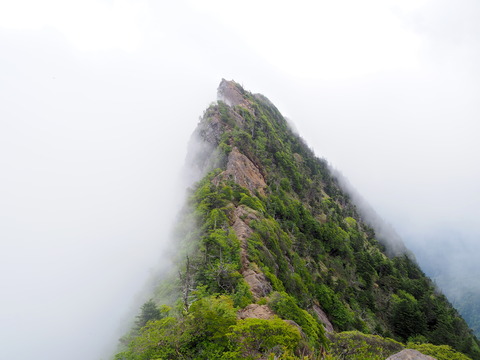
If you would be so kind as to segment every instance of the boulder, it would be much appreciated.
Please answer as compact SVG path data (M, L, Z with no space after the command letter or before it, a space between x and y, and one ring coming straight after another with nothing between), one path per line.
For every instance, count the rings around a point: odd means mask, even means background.
M385 360L436 360L436 359L430 356L425 355L416 350L410 349L405 349L400 352L396 354L392 355Z

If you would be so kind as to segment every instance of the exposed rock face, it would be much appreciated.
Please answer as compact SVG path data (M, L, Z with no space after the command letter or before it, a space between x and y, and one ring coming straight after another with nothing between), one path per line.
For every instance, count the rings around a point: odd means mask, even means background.
M242 222L247 226L250 231L250 233L246 234L237 234L237 237L239 237L239 239L245 239L249 236L251 235L251 231L252 231L249 225L252 220L258 220L258 218L254 210L250 209L244 205L239 205L239 206L235 208L234 215L235 220L238 220Z
M237 315L241 319L252 318L265 319L269 319L273 318L275 314L273 312L267 305L251 304L244 309L239 311Z
M254 299L258 300L259 298L267 296L273 289L269 282L265 276L261 271L256 271L253 269L247 269L243 274L245 280L248 284L253 295Z
M185 177L190 180L189 185L199 180L208 172L220 166L220 157L217 156L218 152L217 146L224 131L224 126L216 113L210 117L208 122L201 122L192 135L189 142L187 155L184 169Z
M242 265L241 272L250 289L254 298L257 300L262 297L267 296L273 289L266 277L257 267L251 267L248 258L248 248L247 239L253 232L249 225L250 221L258 219L252 210L247 210L249 209L242 205L237 207L233 213L233 219L234 223L232 227L237 237L240 241L241 247L241 263Z
M436 360L436 359L430 356L425 355L416 350L409 349L405 349L398 353L390 356L385 360Z
M200 129L201 136L203 140L212 145L216 146L220 140L222 134L224 130L224 126L218 116L218 115L211 117L209 122L206 126L202 126Z
M333 326L325 313L318 305L314 304L312 308L315 313L324 326L325 330L330 333L333 332L334 332L334 330Z
M242 93L242 90L235 82L222 79L217 91L217 98L222 101L226 103L227 105L232 106L240 105L249 106L247 101Z
M227 170L218 176L224 178L230 176L232 180L241 186L247 188L254 195L256 189L260 194L265 195L265 189L267 185L262 175L259 170L255 165L248 157L241 153L239 151L235 146L228 156Z
M240 242L241 250L241 262L242 266L241 273L245 272L248 268L249 263L248 259L247 252L248 247L247 242L248 237L253 233L253 231L248 224L252 220L258 219L252 212L247 210L243 205L238 206L240 207L235 208L233 215L233 229L236 235Z

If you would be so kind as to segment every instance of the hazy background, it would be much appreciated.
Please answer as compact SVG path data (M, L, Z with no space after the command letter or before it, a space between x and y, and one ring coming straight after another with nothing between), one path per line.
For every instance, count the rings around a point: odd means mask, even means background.
M480 4L475 1L295 1L178 1L116 1L4 0L0 2L0 334L0 359L41 359L99 360L112 350L130 313L136 310L146 281L166 260L162 257L169 230L184 193L178 178L185 157L188 139L204 109L216 98L216 88L222 77L236 80L249 90L267 95L292 122L315 151L343 173L389 224L394 226L428 272L447 284L446 279L460 277L467 287L477 286L479 241L480 125L480 42Z

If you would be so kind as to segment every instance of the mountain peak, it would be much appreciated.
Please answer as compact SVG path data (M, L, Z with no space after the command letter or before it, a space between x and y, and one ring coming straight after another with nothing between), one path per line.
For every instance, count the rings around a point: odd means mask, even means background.
M135 330L126 350L116 356L116 360L173 359L238 359L242 358L323 359L328 347L328 359L386 358L404 349L406 345L427 354L454 350L429 344L416 345L412 340L449 345L470 355L475 360L480 360L480 345L464 322L412 259L404 254L387 255L373 228L368 224L325 161L318 158L299 136L294 133L281 113L266 97L246 91L238 83L222 79L218 89L218 102L208 106L194 133L190 168L199 170L201 178L192 188L175 233L175 264L155 291L154 302L163 306L150 313L146 304L140 316L147 325ZM437 359L469 359L460 353L451 353Z

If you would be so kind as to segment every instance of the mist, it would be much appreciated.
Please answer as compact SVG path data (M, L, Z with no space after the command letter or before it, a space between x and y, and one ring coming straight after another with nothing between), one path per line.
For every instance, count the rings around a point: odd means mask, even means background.
M440 278L480 274L475 257L480 245L477 221L480 198L479 123L479 6L475 1L411 2L301 1L294 6L287 2L244 2L240 7L218 1L156 3L145 1L72 1L68 6L52 0L39 3L27 0L0 3L0 98L0 279L2 286L0 301L0 359L107 359L147 294L149 282L168 261L169 234L184 199L185 183L181 176L190 136L205 108L216 99L216 88L222 78L235 80L251 91L264 94L286 115L313 150L341 172L382 218L394 227L428 274Z

